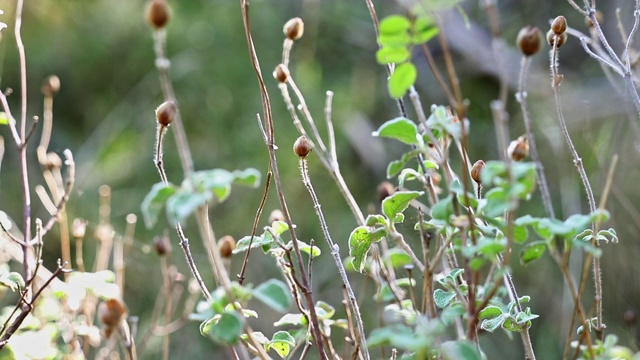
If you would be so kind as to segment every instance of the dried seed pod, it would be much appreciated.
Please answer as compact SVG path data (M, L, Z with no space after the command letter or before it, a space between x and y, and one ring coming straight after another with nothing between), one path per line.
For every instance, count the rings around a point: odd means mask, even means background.
M596 19L599 24L602 24L603 19L603 15L601 11L600 10L596 10L595 15ZM585 19L585 25L590 28L595 26L593 22L589 16L586 16Z
M108 338L114 330L116 330L122 321L126 316L127 311L125 306L122 301L115 298L111 298L106 301L101 303L98 307L98 313L101 320L105 328L105 334Z
M163 235L154 237L153 242L153 246L155 251L158 256L163 256L171 252L171 245L170 240L167 234L166 233Z
M145 16L147 21L150 26L156 29L160 29L164 28L169 21L171 16L171 10L166 0L152 0L148 2Z
M273 73L274 78L280 83L285 83L287 82L290 75L290 73L287 66L283 64L278 64L280 65L277 65Z
M567 22L565 17L561 15L556 17L553 21L551 25L551 30L557 35L561 35L565 33L567 26Z
M306 136L302 135L295 142L293 147L294 153L298 156L303 159L310 153L312 149L312 145L311 143Z
M175 119L177 111L177 107L173 101L166 101L159 106L156 110L156 119L159 124L165 127L169 126Z
M395 193L395 187L390 182L386 181L384 181L378 185L377 190L378 203L382 203L383 200L394 193Z
M229 235L226 235L219 240L218 245L220 254L222 258L229 258L233 255L233 251L236 247L236 243L233 237Z
M481 182L481 173L486 163L482 160L477 160L472 167L471 172L471 178L478 184L482 183Z
M60 79L55 75L49 75L43 82L43 86L42 84L41 90L44 95L49 97L53 96L59 92L60 88Z
M539 52L542 45L542 35L540 29L536 27L527 26L522 28L518 34L516 42L518 47L522 53L526 56L531 56Z
M74 238L79 239L84 238L86 231L87 221L83 219L79 218L75 218L73 222L72 229L72 234Z
M301 18L296 17L287 21L283 27L283 31L288 40L296 40L302 37L304 30L304 23Z
M284 215L282 211L278 209L274 209L270 214L268 219L268 223L271 224L276 221L285 221L285 219Z
M524 136L522 136L517 139L512 141L509 146L507 150L508 154L512 160L518 162L526 158L529 154L529 148L528 139Z
M553 47L554 45L555 40L558 39L557 48L561 47L567 40L567 36L566 32L560 35L556 35L553 31L554 30L549 30L547 33L547 41L549 45Z

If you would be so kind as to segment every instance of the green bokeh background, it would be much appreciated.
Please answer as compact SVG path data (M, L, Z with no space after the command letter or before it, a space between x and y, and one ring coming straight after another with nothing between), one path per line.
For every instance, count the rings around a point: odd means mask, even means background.
M27 55L29 116L42 114L41 81L49 74L60 76L62 87L54 102L54 127L50 150L59 153L68 148L74 152L77 164L76 189L67 208L70 216L87 218L91 234L98 221L98 186L105 184L112 187L112 224L122 234L127 213L139 214L140 203L152 185L159 181L153 161L155 134L154 109L162 100L154 59L152 35L143 18L144 1L85 0L53 1L28 1L24 11L23 34ZM341 167L358 203L365 212L375 208L377 184L385 179L385 165L406 150L401 144L371 137L369 132L398 113L395 103L386 95L386 72L375 61L375 32L364 0L255 0L251 2L253 36L273 105L283 185L300 239L321 239L319 226L290 149L297 135L270 72L280 62L283 23L295 15L305 19L305 36L293 47L291 71L318 123L322 123L325 91L335 91L333 111ZM223 168L231 170L255 167L264 173L269 161L254 115L262 110L256 79L249 61L238 0L171 2L174 14L168 29L168 51L172 66L172 78L197 169ZM627 309L638 310L640 292L638 231L638 155L640 140L636 115L627 116L628 105L614 92L597 63L586 55L574 37L561 50L562 88L565 114L578 149L585 162L598 202L612 154L619 153L620 159L608 205L621 243L603 247L606 331L617 333L623 343L635 347L635 326L628 330L621 318ZM471 159L491 160L498 156L489 103L498 96L497 68L500 63L493 55L482 2L468 1L461 3L470 20L468 28L456 10L443 15L443 27L450 41L464 96L469 101ZM545 50L532 59L529 96L539 147L553 193L555 207L561 217L587 210L584 193L557 125ZM514 262L516 284L521 295L530 294L532 311L541 315L531 330L537 355L542 359L559 358L568 328L570 301L559 271L548 257L525 268ZM512 138L523 133L522 118L514 95L520 58L513 43L519 28L531 24L546 30L549 19L563 13L571 26L587 34L583 18L563 1L513 0L498 2L506 48L501 60L512 84L508 106ZM131 314L140 317L140 332L146 331L157 292L161 287L160 260L150 249L151 240L169 226L164 218L154 229L146 229L140 220L127 259L127 286L124 298ZM310 171L331 232L346 257L348 235L356 224L335 185L314 156L310 157ZM211 209L210 217L217 236L229 234L237 239L249 233L262 190L236 189L225 203ZM0 86L15 89L9 103L15 115L19 110L19 69L12 27L14 1L0 0L0 20L9 23L0 40ZM0 209L19 220L21 202L16 151L9 144L10 134L7 127L0 130L8 145L0 175ZM228 355L199 334L195 321L171 336L171 358L224 358ZM329 255L320 257L314 265L314 296L341 309L341 285ZM615 8L619 6L626 29L630 29L632 5L627 1L612 1L601 4L606 32L616 50L623 49L615 25ZM489 358L522 358L520 341L499 333L481 338ZM417 52L414 57L420 73L417 86L426 108L445 101L424 61ZM379 320L372 301L373 284L360 275L351 274L357 294L363 300L368 330ZM246 281L257 284L279 274L268 257L253 252ZM185 225L206 283L215 283L193 219ZM165 145L165 167L173 183L181 182L181 171L171 133ZM275 330L271 324L281 316L252 303L260 315L253 328L269 335ZM51 267L60 255L56 231L48 235L44 265ZM375 1L379 17L404 11L394 1ZM159 358L161 338L154 338L140 358ZM542 204L537 193L521 210L542 216ZM189 274L172 231L174 261L184 274ZM32 147L32 183L43 183ZM434 41L430 44L440 67L444 70L441 47ZM94 248L89 235L86 262L91 267ZM266 213L279 206L273 192L266 205ZM46 213L36 199L33 214L46 219ZM233 275L242 260L233 259ZM418 236L409 231L407 237L413 242Z

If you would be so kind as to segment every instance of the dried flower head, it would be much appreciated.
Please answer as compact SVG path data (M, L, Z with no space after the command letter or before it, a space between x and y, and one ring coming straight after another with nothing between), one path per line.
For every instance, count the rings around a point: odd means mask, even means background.
M280 65L277 65L273 73L274 78L277 79L279 83L285 83L287 82L290 75L290 74L289 70L287 66L283 64L278 64Z
M145 15L146 19L150 26L156 29L160 29L164 28L169 21L171 16L171 10L166 0L152 0L148 2Z
M287 21L283 27L283 31L287 39L294 40L301 38L304 32L304 23L300 17L296 17Z
M169 126L175 119L177 111L177 107L173 101L166 101L159 106L156 110L156 119L159 124L165 127Z
M522 53L526 56L531 56L539 52L542 45L543 38L540 29L536 27L527 26L522 28L518 34L516 42L518 47Z
M293 147L294 153L298 156L303 159L310 153L312 149L312 145L311 143L306 136L302 135L295 142Z
M557 35L561 35L565 33L567 26L567 22L565 17L561 15L556 17L553 21L551 25L551 30Z
M528 140L525 136L521 136L517 139L512 141L508 147L507 152L511 159L517 162L521 161L529 155L529 145Z
M556 40L557 39L558 41L556 47L558 48L562 46L567 40L567 34L566 32L561 34L562 35L557 35L552 31L554 30L549 30L547 33L547 41L549 45L553 47Z
M481 173L486 163L482 160L477 160L472 167L471 172L471 178L478 184L482 183L481 182Z
M163 256L171 252L171 245L169 237L166 233L161 236L158 236L154 237L153 242L153 246L155 251L158 256Z
M236 243L234 238L230 235L226 235L221 238L218 243L219 251L222 258L229 258L233 255L233 251L236 247Z

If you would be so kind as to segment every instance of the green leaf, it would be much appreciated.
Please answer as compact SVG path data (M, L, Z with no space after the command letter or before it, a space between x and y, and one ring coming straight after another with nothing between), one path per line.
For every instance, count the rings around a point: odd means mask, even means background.
M418 132L416 124L412 121L403 117L400 117L387 121L376 131L371 135L378 137L386 137L395 139L407 144L412 145L417 144L418 141L417 136Z
M417 78L417 70L414 64L409 62L405 62L396 66L394 70L389 79L388 87L389 91L391 97L395 99L399 99L403 97L409 89L415 82Z
M214 317L201 323L200 328L201 335L207 335L214 339L215 341L226 344L234 344L238 342L243 328L243 318L235 312L226 312L220 315Z
M528 231L526 227L521 225L516 225L513 230L513 234L514 240L517 243L521 243L525 242L528 237Z
M269 342L268 347L275 350L278 355L282 358L287 357L292 347L295 347L295 339L288 332L284 331L277 331L273 336L271 341Z
M170 222L174 225L183 221L198 208L206 204L211 199L212 195L210 192L202 193L184 189L181 188L170 197L166 202L167 212Z
M456 294L454 291L445 291L441 289L436 289L433 295L435 304L440 308L444 308L455 298Z
M400 160L394 160L389 163L387 167L387 179L390 179L396 176L404 168L406 164L404 161Z
M443 354L445 359L468 360L482 360L483 358L478 352L476 346L466 341L462 340L460 341L450 341L444 342L441 346L441 350Z
M359 226L352 231L349 238L349 252L350 256L353 256L353 266L358 272L362 272L364 268L364 260L373 241L377 241L386 235L386 231L383 229L372 229L366 226Z
M520 260L523 265L526 265L540 258L544 253L547 247L546 241L535 241L525 245L520 252Z
M391 35L400 33L407 32L411 26L410 21L406 17L399 15L392 15L386 17L380 21L379 27L379 31L381 35Z
M522 330L522 325L518 324L514 318L509 316L503 321L502 326L503 329L514 332L521 332Z
M412 263L411 257L402 249L396 247L390 249L384 254L385 262L389 264L394 268L400 268L404 266Z
M141 205L141 209L146 227L149 229L153 227L157 221L160 213L168 199L177 191L176 187L172 184L166 185L163 183L156 183L145 197Z
M335 314L335 308L329 304L323 301L317 301L315 307L317 314L318 318L321 320L327 320L332 318Z
M0 125L8 125L9 123L9 119L6 113L4 112L0 112Z
M379 49L376 53L376 59L379 64L387 64L402 63L410 59L410 54L409 50L405 47L395 47L387 46Z
M478 318L481 319L487 319L494 318L499 316L503 313L502 309L496 306L490 305L486 307L481 311L480 312Z
M273 324L275 326L292 325L296 326L301 325L306 325L306 321L303 314L293 314L289 313L287 314L286 314Z
M487 217L495 217L500 215L511 208L514 203L509 200L503 188L493 188L485 194L485 198L487 201L483 209L484 212Z
M504 313L492 319L487 319L483 320L481 324L481 328L490 332L492 332L496 329L501 326L504 321L508 316L509 315Z
M237 247L233 250L233 254L236 254L245 251L249 248L249 244L251 243L251 248L261 247L266 245L270 245L273 243L273 239L271 237L267 238L257 235L253 237L253 242L251 242L251 236L246 236L237 241L236 246Z
M383 213L387 218L391 220L395 219L396 214L403 212L409 205L411 201L423 194L423 192L417 191L399 191L383 200L382 205L382 209Z
M235 177L234 184L236 184L256 188L260 185L261 179L261 175L260 171L254 168L248 168L244 170L235 170L232 175Z
M452 201L453 199L451 195L439 200L432 208L431 211L431 216L435 219L449 221L451 216L454 212Z
M300 251L313 256L314 257L321 255L321 251L319 247L316 245L313 246L313 248L308 244L302 241L298 241L298 246ZM287 244L287 248L292 248L292 243L291 241Z
M438 27L434 23L432 19L424 17L417 17L413 25L413 32L412 43L415 45L419 45L427 42L437 35L439 31Z
M422 178L422 177L419 172L413 169L409 168L404 168L406 169L403 169L398 177L398 188L402 188L406 187L404 185L406 181L410 180L414 180Z
M4 286L10 288L14 292L25 288L25 282L21 274L16 272L9 272L0 274L0 286Z
M365 222L366 226L373 227L377 225L387 226L388 222L388 221L384 216L376 214L369 214L365 220Z
M292 303L291 295L287 286L282 281L275 279L271 279L256 287L252 292L255 298L279 312L286 312L290 307Z

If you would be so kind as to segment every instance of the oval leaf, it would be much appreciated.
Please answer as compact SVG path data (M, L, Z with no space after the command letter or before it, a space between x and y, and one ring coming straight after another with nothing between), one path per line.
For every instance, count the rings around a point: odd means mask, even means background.
M531 243L527 244L521 249L520 256L520 260L523 265L526 265L540 258L544 253L547 247L546 241L536 241Z
M288 288L282 281L275 279L271 279L261 284L252 291L254 297L275 310L281 312L286 312L290 307L292 303L292 299Z
M200 326L200 331L202 335L208 335L216 341L226 344L233 344L237 343L241 335L243 327L243 318L235 312L226 312L221 315L205 321Z
M400 117L393 119L386 122L376 131L371 135L378 137L384 137L393 138L409 145L413 145L418 143L417 135L418 131L416 124L412 121L404 117Z
M409 89L415 82L417 78L417 70L414 64L407 62L396 66L394 71L392 75L390 76L388 86L389 92L391 97L395 99L399 99L403 97Z
M144 199L141 205L141 209L146 227L150 229L155 225L161 211L164 207L166 202L177 190L175 186L171 184L167 185L163 183L158 183L154 185Z
M412 200L422 195L424 192L416 191L399 191L383 200L382 205L382 209L384 214L387 218L391 220L395 219L396 214L403 212L409 205Z

